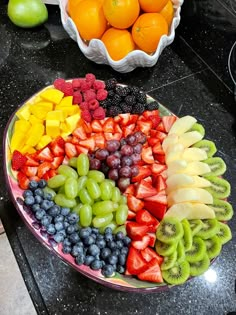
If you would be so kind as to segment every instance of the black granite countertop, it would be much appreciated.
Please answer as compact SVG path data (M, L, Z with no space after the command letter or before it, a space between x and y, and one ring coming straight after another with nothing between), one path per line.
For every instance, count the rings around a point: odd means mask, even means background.
M234 87L228 72L228 56L231 48L236 39L236 0L193 0L184 2L182 10L182 18L173 44L164 50L156 66L152 68L137 69L127 74L121 74L114 71L109 66L98 65L86 59L78 48L76 43L68 37L61 25L58 6L49 7L49 21L43 26L33 30L20 29L11 24L6 15L6 5L0 5L0 131L3 135L4 128L12 112L32 94L58 77L69 78L83 76L90 71L102 80L115 76L119 82L141 86L150 94L179 116L190 114L194 116L206 127L206 137L213 140L218 148L218 155L223 157L227 164L226 177L232 185L231 202L236 209L236 133L235 123L236 113L236 104L232 92ZM221 254L215 261L207 273L180 286L161 293L149 294L126 293L112 290L95 283L76 272L54 256L36 240L21 220L9 198L4 182L3 172L1 169L0 206L0 215L21 271L38 314L60 315L65 314L131 315L136 314L205 314L223 315L236 310L235 282L236 278L236 220L235 216L229 223L233 233L233 239L223 247Z

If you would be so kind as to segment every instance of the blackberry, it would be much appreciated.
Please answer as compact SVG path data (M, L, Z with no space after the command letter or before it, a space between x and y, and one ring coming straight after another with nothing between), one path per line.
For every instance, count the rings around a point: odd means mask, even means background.
M110 78L112 79L109 79L105 81L106 89L108 90L112 90L116 87L117 81L115 78Z
M120 104L121 110L122 108L123 113L130 113L132 110L132 105L129 105L124 102L121 102Z
M139 92L139 93L135 95L137 101L142 104L146 104L147 101L146 94L142 92Z
M122 109L118 106L113 106L108 110L108 114L107 112L108 116L109 116L113 117L118 115L122 113Z
M115 106L118 106L120 103L122 99L121 96L120 96L117 94L115 94L111 100L111 104Z
M125 101L127 104L132 106L136 104L136 99L134 95L129 95L125 97Z
M132 109L132 114L140 114L144 112L145 110L145 105L140 103L138 103L134 105Z
M159 108L159 105L157 101L153 101L155 102L152 102L148 104L146 104L146 109L150 111L155 110Z
M140 88L139 88L135 86L132 86L128 89L130 89L131 94L135 96L140 93Z
M116 93L122 97L123 97L127 96L130 92L130 89L127 87L117 86L116 89Z
M115 94L116 93L112 90L111 90L109 91L108 92L108 97L107 95L108 99L113 99L113 98Z
M109 99L104 99L106 100L100 101L100 106L104 108L105 109L109 108L111 105L111 103Z

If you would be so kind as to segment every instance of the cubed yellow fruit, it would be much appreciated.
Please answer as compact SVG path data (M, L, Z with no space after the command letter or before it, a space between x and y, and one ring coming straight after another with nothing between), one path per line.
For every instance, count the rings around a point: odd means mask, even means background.
M36 151L32 146L26 145L21 149L21 153L24 154L28 153L31 154L36 152Z
M30 107L27 105L24 106L16 112L16 116L20 119L24 120L28 120L30 115Z
M73 104L73 96L68 96L64 97L61 101L57 106L57 107L72 106Z
M64 113L66 117L69 116L79 113L80 113L80 110L78 106L76 105L72 105L74 106L66 106L61 108L61 109Z
M64 121L65 117L64 112L61 110L56 110L48 112L46 116L46 120L57 120L61 122Z
M71 132L75 129L80 118L80 114L78 113L76 114L75 114L71 116L66 118L66 120L65 120L68 127Z
M37 123L41 123L42 125L43 121L43 120L36 117L37 116L31 115L30 114L29 121L32 125Z
M63 132L62 131L61 136L64 140L65 139L72 133L69 131L67 132Z
M16 121L14 125L14 134L16 131L16 133L21 131L23 132L27 132L30 128L31 127L30 123L26 120L25 120L20 119Z
M11 152L15 151L13 150L19 150L20 152L23 147L25 143L26 135L26 133L22 131L18 131L17 134L15 131L11 139L10 144Z
M61 122L60 125L60 130L63 132L70 132L70 130L68 126L65 122Z
M45 90L40 94L40 97L55 104L59 104L61 101L64 95L64 93L54 88L49 88Z
M58 137L56 136L60 135L60 122L56 120L46 120L46 134L52 137L53 138Z
M43 120L45 119L48 112L53 110L53 103L47 102L40 102L38 103L33 104L35 105L30 106L30 110L33 115L37 118Z
M38 144L37 143L37 148L38 150L43 148L47 145L52 141L52 138L48 135L43 135L40 140Z
M32 126L29 131L27 136L26 145L32 146L33 147L37 145L41 138L44 134L45 129L43 124L37 123L33 125Z

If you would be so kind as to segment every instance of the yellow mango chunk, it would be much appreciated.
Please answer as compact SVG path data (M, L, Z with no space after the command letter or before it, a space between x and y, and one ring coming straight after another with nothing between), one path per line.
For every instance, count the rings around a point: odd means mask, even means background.
M16 116L20 119L24 120L28 120L30 115L30 109L28 105L26 105L24 106L16 112Z
M59 104L61 101L64 95L64 93L54 88L49 88L45 90L40 94L40 97L55 104Z
M76 114L66 118L66 120L65 120L68 127L71 132L75 129L80 118L80 114L78 113Z
M21 153L24 154L28 153L31 154L36 152L36 151L32 146L26 145L22 148Z
M61 122L60 125L60 130L63 132L70 132L70 129L69 129L67 124L65 122Z
M27 136L26 145L32 146L33 147L37 145L40 140L43 135L44 135L44 131L45 129L43 124L37 123L33 125L32 126L29 131Z
M46 120L57 120L61 122L62 121L64 121L65 117L64 112L61 110L56 110L48 112L46 116Z
M38 150L43 148L52 141L52 138L48 135L43 135L40 140L38 144L37 143L37 148Z
M58 107L71 106L73 105L73 96L68 96L64 97L58 105L57 105Z
M41 102L37 103L33 104L35 105L30 106L30 112L37 118L42 120L45 119L48 112L53 110L53 104L49 102Z
M67 131L69 132L62 132L61 135L62 138L65 139L71 134L71 131Z
M61 109L64 113L66 117L69 116L79 113L80 113L80 108L76 105L72 105L74 106L69 106L61 107Z
M22 131L18 131L20 132L14 132L14 133L11 139L10 144L11 152L15 151L13 150L19 150L20 152L23 147L25 143L26 135L26 133Z
M32 125L37 123L41 123L42 124L43 122L44 121L40 119L33 115L30 115L29 120L29 121Z
M60 135L60 122L56 120L46 120L46 134L52 137L53 138L58 137L56 136Z
M17 132L21 132L19 131L26 132L30 129L31 126L30 123L26 120L25 120L19 119L21 120L17 120L14 125L14 133Z

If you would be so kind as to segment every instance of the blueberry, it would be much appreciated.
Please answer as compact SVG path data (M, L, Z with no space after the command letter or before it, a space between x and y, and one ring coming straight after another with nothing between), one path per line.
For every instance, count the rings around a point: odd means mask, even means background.
M54 233L55 235L56 231L54 224L49 224L46 228L46 229L48 233L49 234L53 235Z
M53 205L53 206L49 208L48 212L51 216L55 217L60 214L60 209L61 211L60 206L56 205Z
M55 225L55 229L58 231L60 231L64 229L64 225L63 222L56 222Z
M84 264L88 266L92 263L95 259L93 256L87 255L85 258Z
M56 233L53 237L54 239L57 243L61 243L64 239L64 235L61 233L60 232Z
M97 234L95 235L99 234L99 230L96 228L92 228L92 233Z
M116 248L116 243L113 241L109 241L107 244L108 247L113 250L114 249Z
M73 232L69 237L69 241L70 239L71 243L75 244L80 240L79 236L77 232Z
M41 188L43 188L47 186L47 181L43 179L41 179L38 183L38 187Z
M74 224L74 228L77 233L79 231L79 227L78 224Z
M79 216L75 213L70 213L67 218L68 218L68 222L71 224L74 224L78 222L79 220Z
M45 215L41 220L41 224L45 227L47 227L52 221L52 217L48 215Z
M93 245L90 245L88 249L88 253L92 255L92 256L96 256L96 255L100 254L100 250L98 246L95 244L91 244Z
M25 190L23 193L23 197L25 198L29 196L33 196L33 192L30 190Z
M118 273L123 274L125 271L124 267L120 265L117 265L116 270Z
M100 260L102 265L102 267L106 265L105 261L104 260Z
M63 246L71 246L71 243L69 239L67 238L65 238L63 242Z
M116 256L119 256L120 254L120 250L118 249L114 249L113 251L112 249L112 254Z
M60 222L64 222L64 216L63 215L59 215L55 217L54 220L55 223Z
M121 266L124 266L126 262L126 255L122 254L118 256L118 261Z
M90 245L95 243L95 241L93 237L89 236L85 238L84 239L83 241L84 245Z
M109 277L112 276L113 272L114 274L114 269L112 265L106 264L108 265L103 266L101 272L105 277Z
M104 235L104 239L108 242L113 240L113 235L108 233Z
M127 236L125 236L123 240L124 245L129 245L131 241L131 239Z
M106 243L104 239L100 239L102 240L97 240L96 243L97 246L101 249L106 247Z
M63 216L67 216L70 212L70 209L65 207L62 207L61 209L61 213Z
M31 209L34 213L41 209L39 204L33 204L31 208Z
M61 234L63 234L64 238L67 237L67 233L66 233L65 229L61 230L58 232Z
M84 254L80 254L76 256L75 260L76 264L81 265L84 263L85 259L85 258Z
M30 180L29 187L31 190L35 190L38 186L38 182L34 180L32 180L31 182Z
M109 227L108 226L105 230L105 234L112 234L112 229Z
M124 245L122 241L120 240L119 239L116 243L116 247L119 249L123 248Z
M66 254L72 253L71 252L72 248L70 247L72 246L66 245L64 246L63 247L62 251Z
M67 222L65 220L64 223L64 227L66 228L71 225Z
M103 248L101 251L101 255L100 253L101 258L105 260L111 255L111 251L110 248Z
M94 270L97 270L101 269L102 265L101 261L96 259L91 263L90 268Z
M123 247L120 251L121 254L127 255L128 253L128 249L129 251L128 247Z
M104 235L100 234L98 234L96 239L97 241L100 240L104 240Z
M83 247L76 245L74 245L72 249L72 250L71 254L75 257L79 255L79 254L83 254L84 250L83 252Z
M49 200L43 200L41 204L41 207L45 210L47 211L51 206L51 204Z
M96 240L97 236L96 234L92 233L91 232L91 236Z
M35 200L33 196L27 196L24 200L25 205L30 206L34 204L35 202Z
M80 231L80 237L83 238L88 238L86 237L90 236L90 232L88 228L82 228Z
M43 200L41 196L37 195L34 197L35 201L36 204L40 204L42 201Z
M124 239L124 235L123 232L119 231L116 235L116 239L119 240L123 240Z
M40 209L35 213L35 217L39 220L41 220L46 214L45 210L41 209Z
M108 261L111 265L115 265L118 261L118 257L112 254L108 257Z
M69 225L66 229L67 234L71 234L75 232L75 230L74 225Z
M44 193L42 189L41 188L37 188L34 192L35 197L37 194L38 196L43 197L44 195Z

